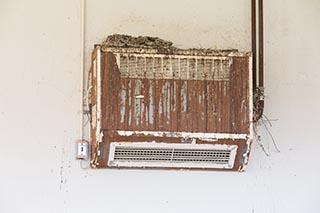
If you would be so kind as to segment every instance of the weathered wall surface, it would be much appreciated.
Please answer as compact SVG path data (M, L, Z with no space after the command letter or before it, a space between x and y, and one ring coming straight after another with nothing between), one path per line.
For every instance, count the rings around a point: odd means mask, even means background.
M319 94L320 66L319 62L320 30L317 26L320 18L320 2L316 0L265 1L266 98L266 114L274 120L272 130L281 152L276 154L269 138L265 136L265 131L261 129L266 149L272 156L266 157L258 145L254 145L247 173L167 171L83 170L74 158L74 141L79 137L80 73L80 0L68 1L17 1L1 0L0 5L0 61L1 67L0 90L0 157L0 213L23 212L86 212L90 211L129 212L239 212L243 213L296 212L319 213L320 168L318 164L320 160L318 137L320 118L317 112L320 107ZM104 1L92 0L87 2L86 69L89 65L90 52L94 43L100 42L110 33L146 34L170 40L180 47L205 47L250 49L250 1L240 0L214 1L210 0L192 1L148 1L144 0L130 1Z

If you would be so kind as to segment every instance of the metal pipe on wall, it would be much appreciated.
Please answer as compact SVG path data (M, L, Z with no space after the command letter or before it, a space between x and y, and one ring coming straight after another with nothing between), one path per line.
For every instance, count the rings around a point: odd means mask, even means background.
M81 100L80 107L80 128L79 133L81 141L83 139L84 139L84 97L85 96L84 89L85 82L84 84L85 78L84 72L85 62L85 52L84 48L85 42L85 10L86 4L85 0L81 0L80 3L80 14L81 20L80 27L80 61L81 59L80 66L80 73L81 77L80 82Z
M252 52L253 58L252 63L253 71L252 69L253 81L253 88L254 98L253 102L254 106L254 110L253 121L256 122L263 116L264 106L264 52L263 17L263 0L251 0L251 20ZM257 18L258 20L258 27L257 25ZM256 40L258 35L258 41ZM259 29L257 33L257 28Z
M262 88L264 87L264 42L263 19L263 0L259 0L259 6L258 4L259 10L258 14L259 18L259 45L258 43L259 49L259 87Z
M256 82L257 76L256 59L256 47L257 49L256 42L257 44L256 37L256 0L251 0L251 33L252 51L252 65L253 85L253 89L255 92L256 88L257 80Z

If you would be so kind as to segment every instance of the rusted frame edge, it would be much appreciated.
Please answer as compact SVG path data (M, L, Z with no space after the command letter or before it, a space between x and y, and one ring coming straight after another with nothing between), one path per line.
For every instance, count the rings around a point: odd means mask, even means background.
M91 166L93 169L98 163L98 159L100 155L100 144L102 141L103 134L102 130L101 121L102 120L101 115L102 117L101 110L101 104L102 88L101 83L102 85L101 70L101 47L97 45L95 46L96 56L96 68L97 69L92 72L96 72L96 98L96 103L97 107L96 114L96 129L95 136L96 150L93 150L98 153L95 153L95 157L96 158L92 159Z

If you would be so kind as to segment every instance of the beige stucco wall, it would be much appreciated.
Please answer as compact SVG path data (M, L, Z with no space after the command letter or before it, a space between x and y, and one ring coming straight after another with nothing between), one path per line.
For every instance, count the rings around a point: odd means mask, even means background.
M273 122L272 132L281 151L276 153L269 138L261 128L262 141L271 157L266 157L258 145L254 144L247 172L241 173L170 171L83 170L75 159L74 142L79 137L80 103L80 43L80 0L58 1L41 0L19 1L0 0L0 7L0 158L0 213L23 212L120 212L225 212L256 213L283 212L298 213L302 212L315 213L320 212L319 201L320 180L319 130L320 117L318 112L320 108L320 56L319 52L320 42L320 0L273 0L265 1L265 41L266 113ZM94 43L101 42L106 35L112 33L125 33L135 35L146 34L170 40L180 47L237 48L244 51L250 51L250 0L229 0L223 1L209 0L189 1L185 0L169 1L125 0L110 1L87 0L85 45L86 55L86 70L88 69L89 55Z

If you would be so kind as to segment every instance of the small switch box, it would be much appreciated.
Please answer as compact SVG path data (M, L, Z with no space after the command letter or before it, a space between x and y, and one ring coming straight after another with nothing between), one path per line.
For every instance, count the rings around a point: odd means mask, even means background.
M77 154L76 158L78 159L87 160L89 156L89 142L85 140L78 140L76 143Z

